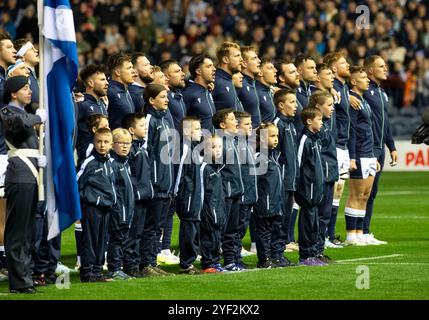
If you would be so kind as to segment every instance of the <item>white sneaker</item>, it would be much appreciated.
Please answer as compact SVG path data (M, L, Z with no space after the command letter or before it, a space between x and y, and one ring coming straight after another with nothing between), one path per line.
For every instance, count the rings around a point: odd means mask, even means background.
M368 245L364 242L359 240L360 239L355 238L351 240L345 240L344 243L345 246L366 246Z
M387 244L387 242L385 241L380 240L376 239L372 233L370 234L367 235L367 236L370 240L371 238L371 241L381 245L382 244Z
M251 243L251 245L250 252L256 254L257 253L256 244L255 243Z
M78 271L74 269L72 269L66 266L60 262L57 263L57 269L56 267L55 273L58 275L66 273L75 273Z
M161 252L161 253L157 255L157 263L160 264L171 265L178 264L180 263L180 259L174 255L169 251L167 252Z
M325 248L343 248L343 246L337 245L333 243L328 239L325 239Z
M242 246L241 255L242 257L246 257L248 256L255 255L255 253L248 251L243 247Z
M202 255L201 257L201 255L197 255L196 260L197 262L201 262Z
M294 242L291 242L287 244L286 247L288 249L294 251L299 251L299 247L298 243Z

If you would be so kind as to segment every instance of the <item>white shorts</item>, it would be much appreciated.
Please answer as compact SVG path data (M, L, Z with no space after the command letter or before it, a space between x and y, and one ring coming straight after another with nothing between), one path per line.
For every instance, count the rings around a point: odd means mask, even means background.
M361 179L367 179L371 174L371 176L375 176L377 172L376 170L377 166L377 160L374 156L374 158L360 158L356 160L357 169L350 174L350 178Z
M0 155L0 197L4 197L4 185L6 169L8 164L8 156L6 155Z
M339 173L340 175L345 172L349 172L348 171L350 167L350 159L348 150L344 150L339 148L336 148L337 153L337 157Z

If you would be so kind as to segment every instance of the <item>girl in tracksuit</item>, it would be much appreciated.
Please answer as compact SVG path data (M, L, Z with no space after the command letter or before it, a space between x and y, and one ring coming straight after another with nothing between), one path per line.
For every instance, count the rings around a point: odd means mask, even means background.
M109 216L111 209L115 206L117 199L116 195L114 174L111 163L109 160L109 153L112 143L112 134L109 128L101 128L96 131L94 137L94 149L90 156L83 163L77 175L78 185L80 194L82 211L82 237L80 278L82 282L89 282L106 281L102 274L102 269L105 259L106 237L108 229Z
M268 268L277 267L281 256L283 257L284 246L281 239L281 218L283 214L282 210L283 194L283 183L281 173L281 167L278 161L280 154L276 149L278 142L278 129L273 123L262 123L257 130L258 140L263 148L260 148L260 152L257 157L260 168L266 168L265 172L260 172L257 183L258 187L258 199L255 206L256 243L257 251L258 261L257 268Z
M154 190L154 197L149 203L147 209L146 223L143 235L143 246L140 266L144 268L149 266L156 267L157 265L156 259L159 251L159 244L161 235L166 221L174 187L174 172L172 160L173 152L173 146L172 142L169 122L165 119L168 107L168 102L167 91L165 86L157 84L149 84L144 91L146 122L148 130L147 137L147 149L151 166L151 179Z
M298 149L298 162L300 173L300 178L298 187L295 193L295 200L301 207L298 222L299 238L298 236L300 264L311 266L322 266L326 264L317 258L318 219L318 206L322 200L324 189L324 173L321 154L321 146L318 133L321 129L323 124L322 119L322 113L317 109L308 107L303 109L301 116L304 124L305 125Z
M136 113L125 116L122 122L123 127L129 130L133 139L128 161L131 172L131 180L133 185L135 204L134 214L128 237L125 241L124 248L124 253L123 266L124 272L133 277L140 277L144 276L139 269L141 257L141 248L145 247L142 243L143 230L145 224L147 207L150 200L154 197L154 192L151 180L151 175L149 157L146 148L145 140L147 135L146 118L143 114Z
M219 164L223 152L222 139L217 136L209 136L204 139L205 150L204 161L201 165L200 174L202 180L201 189L201 193L203 196L203 204L200 216L201 217L200 226L200 237L201 265L203 273L215 273L228 271L220 265L220 257L221 235L226 223L226 205L221 172L226 165Z
M372 127L372 118L370 106L363 97L363 93L368 89L370 82L363 68L358 66L350 68L351 77L350 80L351 89L350 94L359 99L361 103L361 110L350 109L351 124L350 135L348 146L351 162L355 162L357 169L350 172L349 195L346 205L345 212L347 235L346 244L360 246L369 244L373 244L370 238L363 238L363 221L365 216L367 200L368 200L376 173L379 169L380 165L374 155L374 141Z
M113 147L110 155L110 159L115 177L115 186L118 200L116 204L112 209L110 213L109 230L109 239L107 251L107 263L109 274L113 279L122 280L131 278L121 271L124 254L125 244L134 214L134 192L131 177L131 171L128 162L128 156L131 146L132 138L128 130L121 128L117 128L112 132L113 136Z
M317 245L317 250L318 258L327 263L330 259L324 255L325 237L328 225L331 218L334 189L335 182L339 179L337 155L336 150L336 137L335 132L333 129L335 125L335 118L333 104L333 98L330 92L318 90L310 98L309 107L314 107L320 110L323 115L323 125L321 130L319 133L321 145L321 152L323 168L325 175L324 191L323 198L318 207L319 229Z

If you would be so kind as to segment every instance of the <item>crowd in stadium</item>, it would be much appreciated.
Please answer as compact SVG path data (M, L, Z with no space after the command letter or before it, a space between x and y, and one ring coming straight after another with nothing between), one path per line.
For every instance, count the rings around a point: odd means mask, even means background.
M371 16L369 29L356 28L356 3L276 1L210 2L199 1L93 1L72 1L80 66L79 81L74 94L77 113L77 176L82 207L82 220L75 224L78 264L81 282L103 282L169 274L159 267L165 264L180 264L180 273L191 274L246 271L243 256L257 254L257 268L291 267L296 265L285 256L284 252L299 251L299 265L325 266L333 260L324 253L325 248L387 244L371 234L370 224L378 183L385 159L385 145L389 149L391 165L395 165L397 156L387 113L388 106L409 107L425 103L425 74L421 74L427 60L426 5L410 2L401 7L394 1L368 2ZM3 136L6 140L2 161L10 157L4 180L7 212L4 253L0 256L12 293L35 293L34 286L53 283L60 253L60 236L46 242L46 214L42 203L37 206L35 168L46 166L46 159L27 151L36 148L37 135L32 126L45 122L46 114L38 107L37 64L37 21L32 1L7 1L1 9L2 28L10 34L0 33L0 58ZM345 209L347 236L344 243L336 236L335 227L341 197L347 178L349 193ZM179 258L170 251L174 213L180 217ZM249 228L252 244L250 250L243 249L242 240ZM215 162L229 155L234 159L221 165ZM262 173L255 174L256 164L267 166ZM29 228L21 238L13 231ZM33 252L23 261L19 251ZM28 224L18 227L16 222L25 217ZM169 137L174 128L181 133L175 137ZM173 152L178 152L180 161L174 162ZM247 141L256 136L255 148ZM201 270L193 265L199 259ZM205 150L197 149L201 140ZM109 272L103 273L105 261ZM192 154L192 162L184 161ZM299 235L295 240L295 225Z

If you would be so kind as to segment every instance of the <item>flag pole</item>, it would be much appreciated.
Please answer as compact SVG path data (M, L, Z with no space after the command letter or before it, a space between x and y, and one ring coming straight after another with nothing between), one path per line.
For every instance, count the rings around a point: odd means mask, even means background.
M44 110L45 81L44 76L44 46L43 25L44 11L43 0L38 0L37 3L38 20L39 32L39 93L39 108ZM45 200L44 181L43 177L44 175L43 168L39 168L38 198L40 202ZM39 127L39 151L40 155L44 155L44 143L45 127L43 123Z

